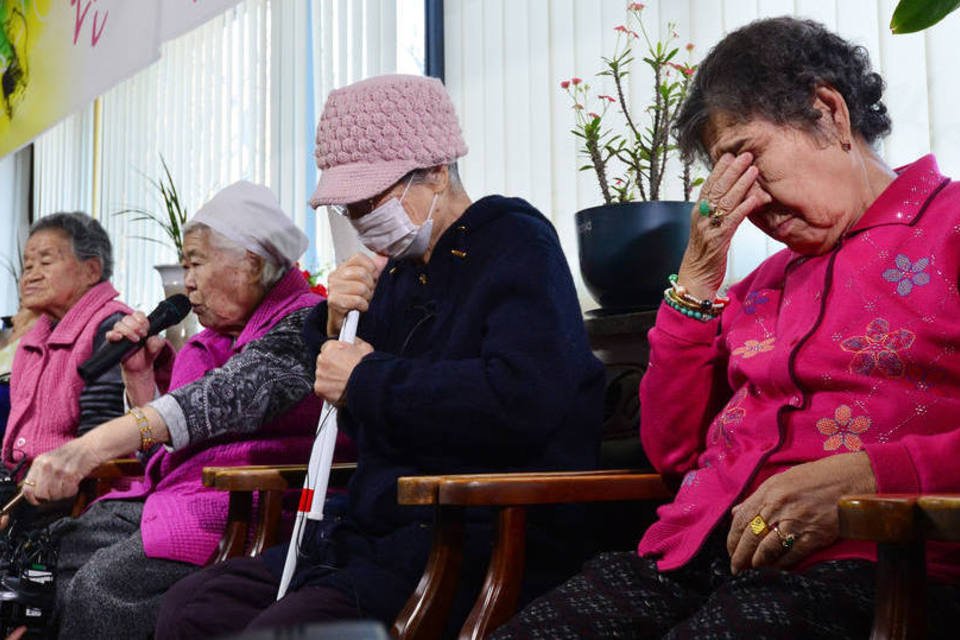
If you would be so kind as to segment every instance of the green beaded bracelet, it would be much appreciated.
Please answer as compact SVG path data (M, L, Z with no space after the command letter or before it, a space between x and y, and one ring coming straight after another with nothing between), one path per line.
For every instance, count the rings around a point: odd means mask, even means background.
M706 312L689 309L675 302L669 295L669 292L673 289L667 289L664 293L664 301L672 308L685 316L690 317L705 322L715 319L718 316Z

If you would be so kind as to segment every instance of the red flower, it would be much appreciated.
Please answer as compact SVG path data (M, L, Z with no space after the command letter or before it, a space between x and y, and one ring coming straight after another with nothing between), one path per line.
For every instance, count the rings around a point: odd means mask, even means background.
M619 25L614 28L615 31L623 33L629 33L630 31L623 25Z
M327 289L322 283L318 282L319 274L312 274L307 270L301 268L298 262L297 267L309 288L311 292L319 295L325 298L327 297Z
M605 100L611 103L615 102L615 98L611 96L607 95L598 95L598 98L601 99Z
M569 80L565 80L560 83L561 88L566 89L570 86L570 82Z
M637 2L633 2L628 5L628 10L638 11L642 11L645 7L645 4Z
M592 118L592 119L596 119L600 118L600 115L594 112L588 112L588 116Z
M574 86L579 85L582 81L582 79L577 77L573 77L570 81Z
M685 46L686 51L691 52L694 50L694 44L692 43L687 43L686 48Z

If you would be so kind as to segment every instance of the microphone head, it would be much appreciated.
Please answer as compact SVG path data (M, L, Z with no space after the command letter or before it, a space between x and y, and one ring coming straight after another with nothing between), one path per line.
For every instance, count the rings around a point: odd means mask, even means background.
M161 305L170 307L175 319L173 323L175 324L183 320L191 310L192 306L187 295L182 293L178 293L166 298Z
M148 317L150 325L150 336L166 328L174 325L183 320L190 311L191 307L190 301L186 295L181 293L173 295L161 302Z

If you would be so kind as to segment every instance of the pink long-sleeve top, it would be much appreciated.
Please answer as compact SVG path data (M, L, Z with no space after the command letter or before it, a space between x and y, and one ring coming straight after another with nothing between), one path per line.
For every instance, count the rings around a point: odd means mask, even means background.
M806 257L785 249L771 257L729 291L731 301L719 320L704 323L684 316L664 304L650 333L650 366L641 384L641 439L650 459L661 473L683 480L674 501L658 509L658 521L647 530L638 547L639 554L657 558L660 570L676 569L689 561L733 507L772 475L799 464L832 455L864 450L870 459L879 492L944 492L960 490L960 425L960 185L942 177L932 155L907 166L828 254ZM796 569L832 559L875 559L874 544L840 539L804 559ZM960 578L958 545L935 544L928 547L928 575L942 579Z

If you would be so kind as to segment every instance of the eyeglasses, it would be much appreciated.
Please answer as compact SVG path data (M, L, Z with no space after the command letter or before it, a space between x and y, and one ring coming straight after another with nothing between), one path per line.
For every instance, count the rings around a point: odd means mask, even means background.
M370 213L380 204L401 184L406 184L410 175L409 172L386 189L378 194L368 199L342 205L330 205L331 209L338 214L353 219L361 217Z

